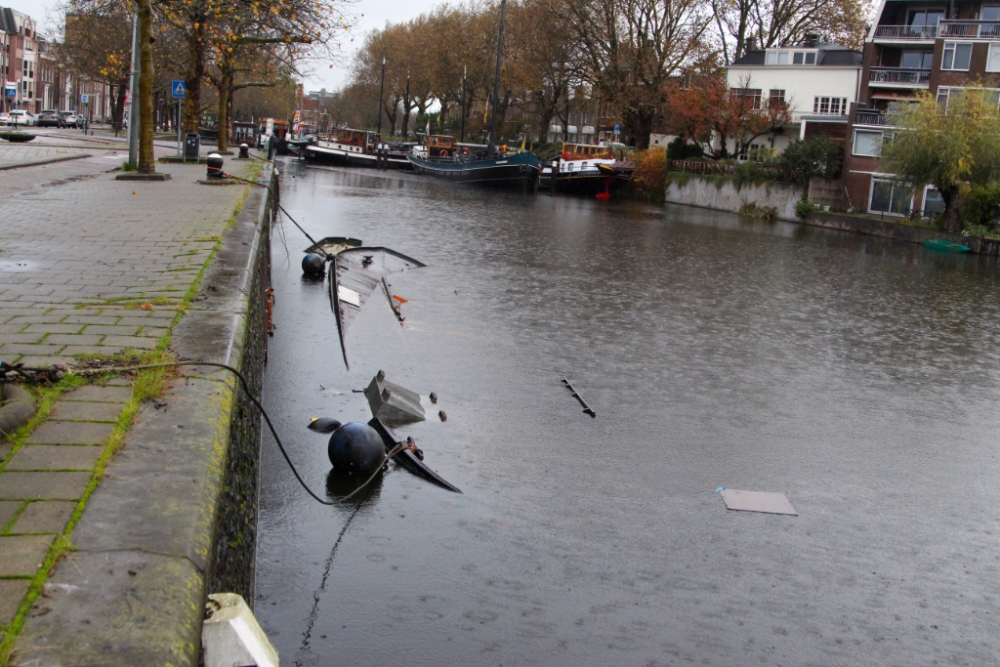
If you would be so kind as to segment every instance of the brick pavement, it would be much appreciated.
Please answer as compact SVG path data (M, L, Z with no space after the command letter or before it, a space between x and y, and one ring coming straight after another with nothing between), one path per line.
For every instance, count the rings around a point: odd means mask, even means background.
M109 173L92 173L102 162L83 161L8 171L2 174L28 172L42 183L69 164L85 167L82 177L53 185L15 190L3 198L0 220L0 360L30 365L75 364L79 353L110 355L129 349L153 349L182 315L180 307L212 253L247 186L209 187L196 184L205 168L193 165L157 165L174 180L159 183L117 182ZM78 508L122 409L131 397L131 386L123 379L104 387L87 386L61 396L47 420L15 447L0 444L0 632L7 632L25 596L56 539L67 532L68 521Z

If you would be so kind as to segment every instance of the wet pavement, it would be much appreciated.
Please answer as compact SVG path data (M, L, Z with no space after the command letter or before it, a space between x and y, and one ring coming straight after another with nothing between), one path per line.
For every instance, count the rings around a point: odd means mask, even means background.
M300 489L268 437L263 449L256 613L287 665L984 665L1000 655L1000 463L997 443L1000 352L998 273L994 259L930 253L923 248L787 224L764 224L699 209L462 189L404 174L313 168L288 162L282 184L283 205L314 236L349 235L408 254L429 266L391 279L393 292L407 299L403 329L377 293L347 335L352 371L345 370L323 283L303 279L299 264L306 241L288 221L272 237L276 333L270 344L265 403L306 481L317 491L343 492L327 477L326 438L304 428L312 416L367 421L370 412L361 390L381 368L389 379L424 395L429 420L397 431L415 437L431 467L465 491L454 495L393 467L361 502L333 508L318 505ZM785 493L799 517L726 511L718 487ZM591 420L560 382L565 375L599 415Z

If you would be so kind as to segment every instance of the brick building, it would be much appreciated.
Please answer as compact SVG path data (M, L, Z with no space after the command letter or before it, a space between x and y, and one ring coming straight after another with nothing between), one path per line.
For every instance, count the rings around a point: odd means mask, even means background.
M845 151L843 176L850 204L858 211L890 215L909 215L915 212L927 217L934 217L945 208L940 196L932 186L918 187L894 182L880 165L881 144L896 129L888 124L888 113L896 104L905 104L920 91L929 91L946 111L949 97L972 85L995 89L1000 106L1000 5L976 1L920 2L910 0L882 0L876 20L866 37L859 104L852 106L850 142Z

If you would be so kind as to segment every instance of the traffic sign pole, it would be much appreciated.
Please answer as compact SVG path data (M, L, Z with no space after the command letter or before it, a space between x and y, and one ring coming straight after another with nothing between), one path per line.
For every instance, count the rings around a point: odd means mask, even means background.
M173 80L171 83L171 93L172 97L178 100L177 125L178 155L182 155L181 128L181 120L182 114L181 107L182 103L186 96L186 82L182 80Z

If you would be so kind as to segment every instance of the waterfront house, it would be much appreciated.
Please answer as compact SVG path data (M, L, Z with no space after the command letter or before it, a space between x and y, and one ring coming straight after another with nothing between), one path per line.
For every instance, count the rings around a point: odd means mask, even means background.
M1000 92L1000 3L978 2L919 2L907 0L881 0L875 23L866 36L861 88L858 101L851 113L851 143L845 154L844 179L850 204L858 211L898 216L916 213L931 218L945 209L940 196L932 186L914 187L896 182L879 164L882 141L891 137L896 128L889 126L887 114L895 104L907 103L920 91L929 91L946 111L949 99L974 83Z
M727 68L726 79L730 94L749 96L751 107L756 109L775 108L779 105L787 109L791 121L776 130L753 141L749 149L771 149L778 153L793 141L816 135L825 135L842 141L847 137L850 104L856 100L861 82L862 52L823 41L818 34L809 34L801 44L761 49L750 46L745 54Z

